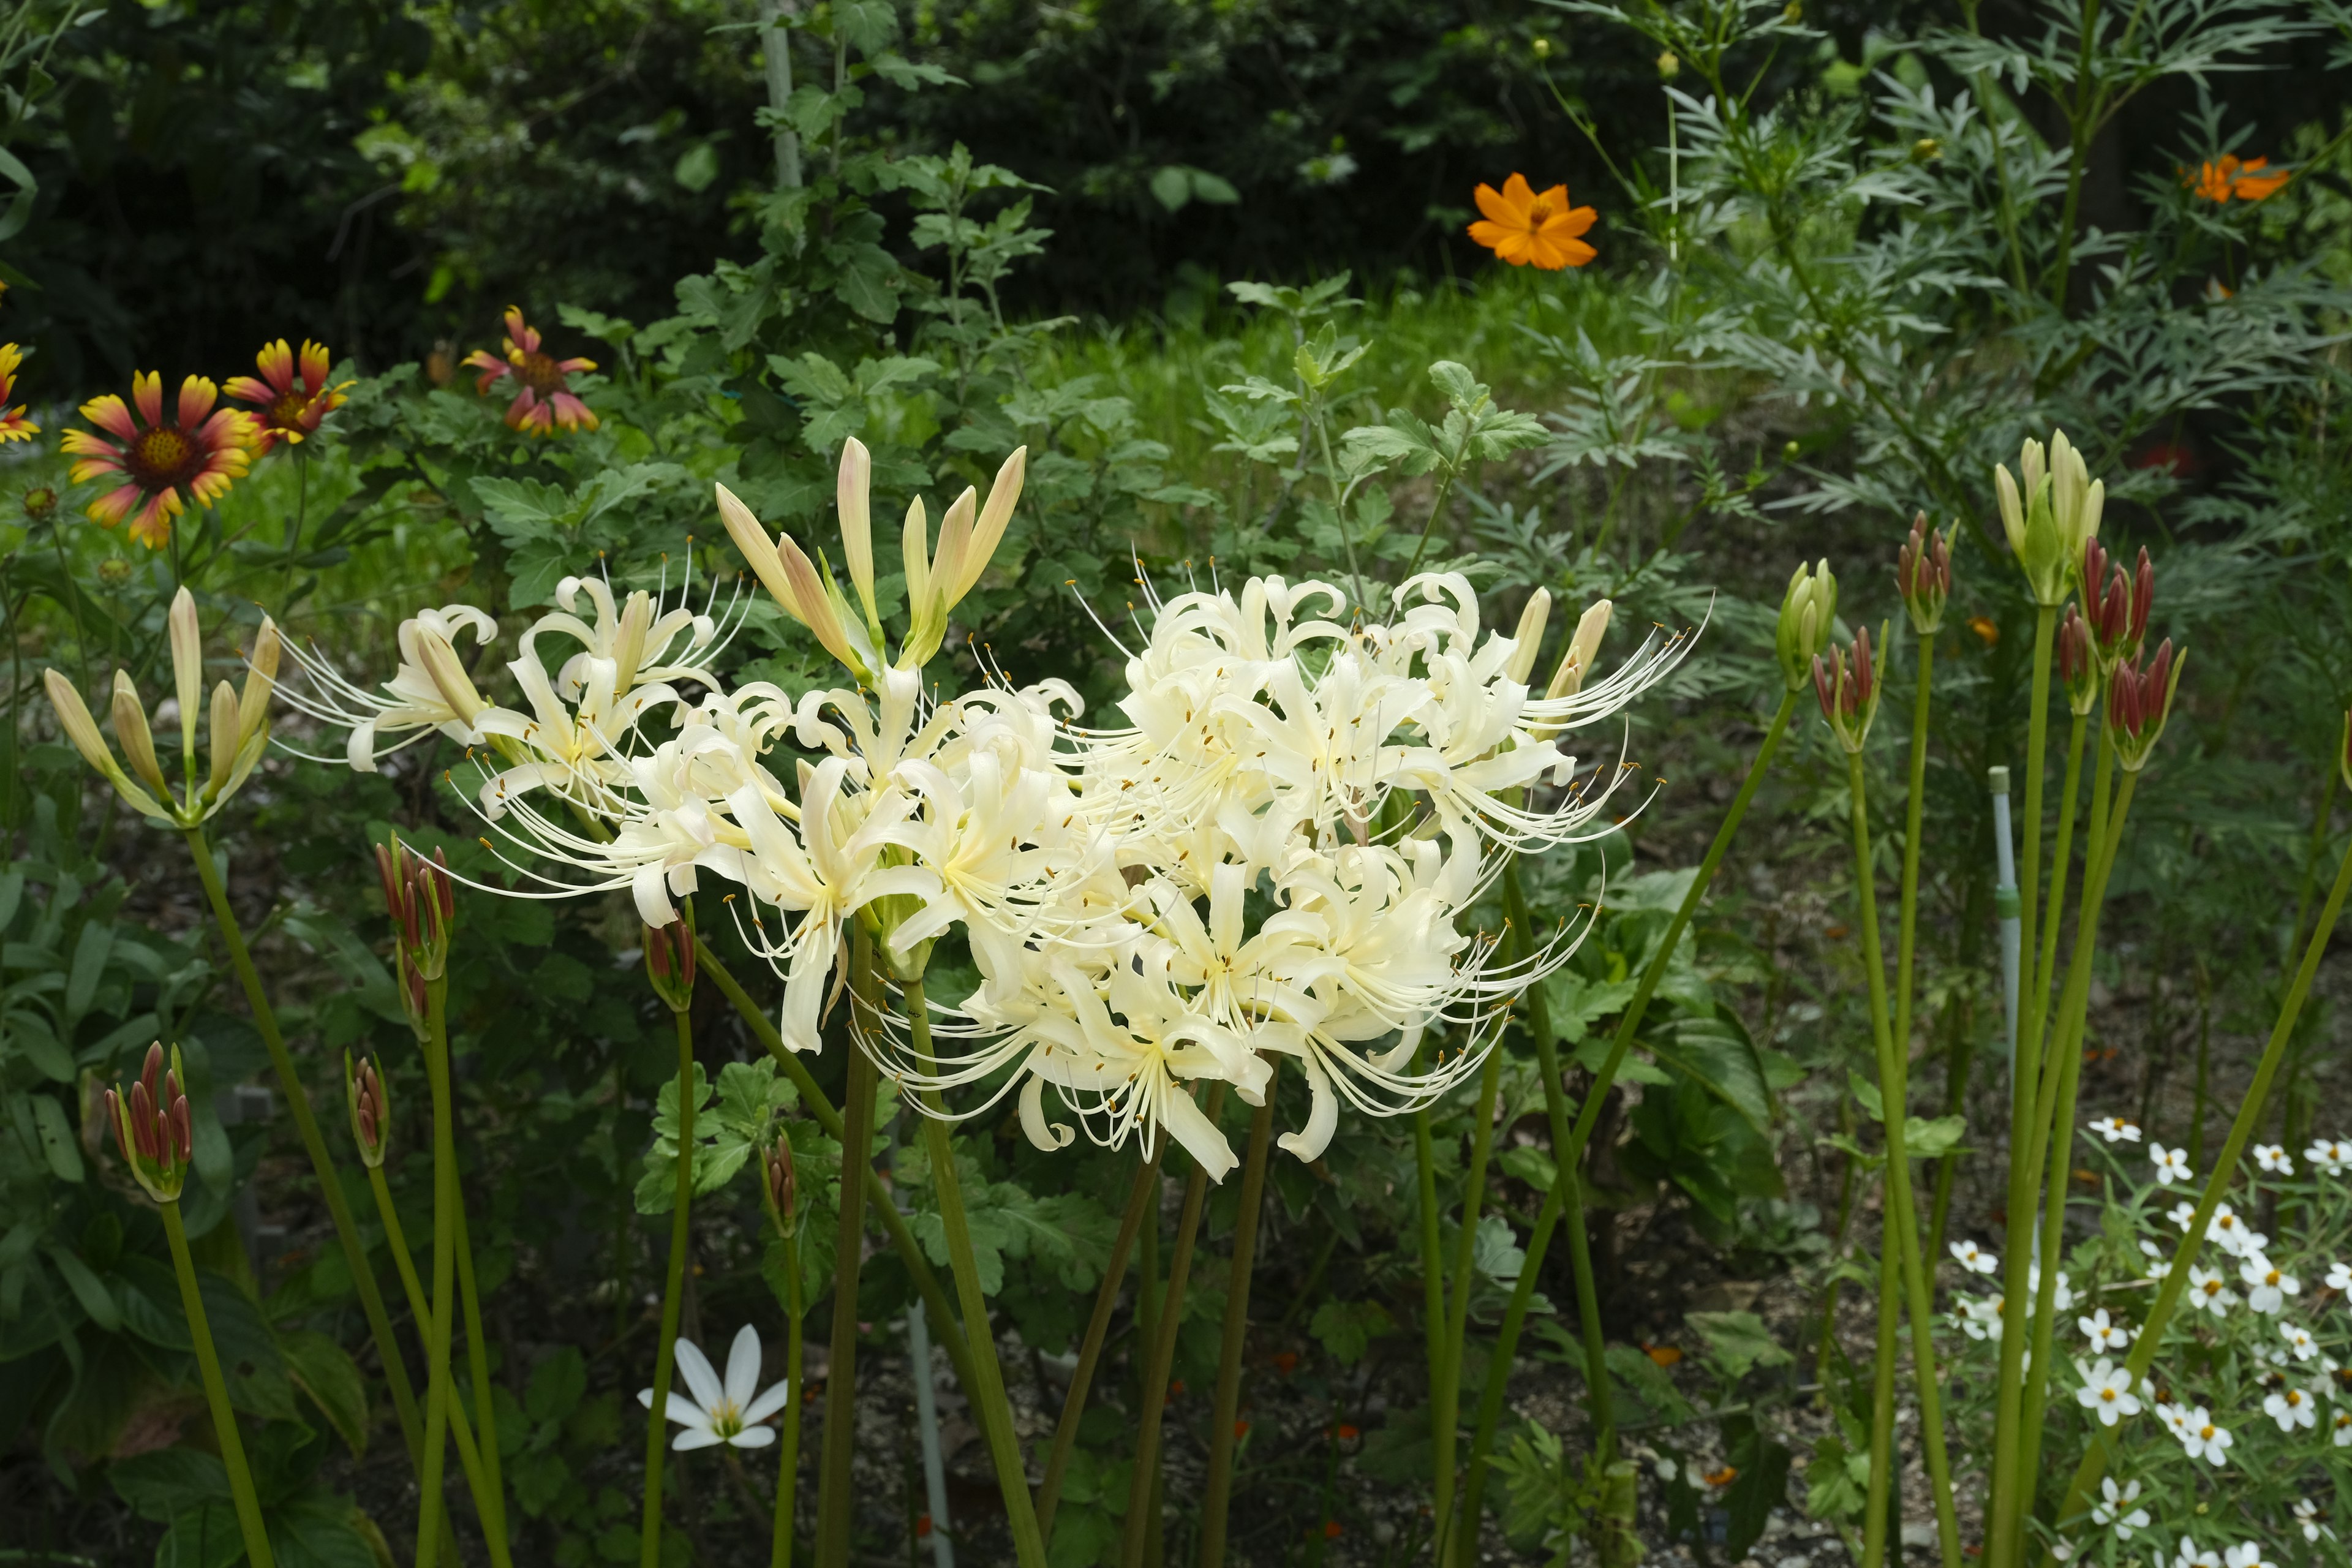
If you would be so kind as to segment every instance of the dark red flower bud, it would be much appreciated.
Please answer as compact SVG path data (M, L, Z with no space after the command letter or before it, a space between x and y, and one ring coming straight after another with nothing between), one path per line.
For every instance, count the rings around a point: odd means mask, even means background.
M1876 679L1867 625L1857 630L1854 644L1855 679L1845 710L1849 717L1871 702Z
M177 1163L184 1166L192 1163L193 1148L192 1121L189 1102L184 1096L179 1096L173 1102L171 1113L171 1128Z
M2131 598L2132 610L2129 629L2129 647L2136 652L2143 641L2153 601L2153 566L2145 546L2137 556Z
M131 1149L124 1144L123 1120L121 1110L121 1097L115 1089L110 1088L104 1091L107 1120L113 1131L119 1153L127 1161L131 1158Z
M1819 704L1825 720L1834 721L1838 715L1831 673L1822 656L1816 653L1811 661L1812 677Z

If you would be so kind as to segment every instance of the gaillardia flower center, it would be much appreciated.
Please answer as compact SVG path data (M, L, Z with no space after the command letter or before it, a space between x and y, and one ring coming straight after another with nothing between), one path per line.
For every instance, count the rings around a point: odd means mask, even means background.
M159 426L142 431L129 446L126 465L135 482L151 490L183 485L194 477L205 454L177 427Z
M566 385L566 373L553 357L542 352L532 351L513 357L516 377L543 399Z

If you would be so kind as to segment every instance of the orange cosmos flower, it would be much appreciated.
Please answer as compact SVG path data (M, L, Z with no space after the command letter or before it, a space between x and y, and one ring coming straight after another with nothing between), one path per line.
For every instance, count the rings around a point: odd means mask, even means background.
M1500 192L1482 183L1474 194L1485 218L1468 226L1472 240L1495 251L1503 261L1513 266L1533 265L1546 271L1584 266L1598 253L1580 238L1597 219L1593 207L1570 207L1565 184L1557 184L1538 195L1522 174L1513 173Z
M2268 171L2267 157L2242 161L2233 154L2225 154L2218 160L2204 162L2196 176L2184 175L2183 182L2199 198L2224 205L2233 197L2252 203L2263 200L2283 187L2292 176L2285 171Z
M0 444L16 440L30 440L40 428L26 416L26 405L6 406L14 391L16 374L23 357L17 344L8 343L0 346Z
M255 456L266 455L280 438L294 444L316 432L326 415L348 401L343 390L350 381L329 387L330 358L327 347L305 339L299 363L287 341L281 338L259 350L256 361L260 377L243 375L229 379L224 389L227 396L257 406Z
M135 373L132 395L139 416L136 420L120 397L108 394L83 405L79 413L103 433L72 429L63 437L62 450L79 458L69 471L75 483L116 474L123 482L89 504L86 514L109 528L128 518L130 536L150 549L159 549L171 538L172 520L182 513L189 499L209 508L248 468L254 437L251 416L235 410L214 411L219 390L211 379L187 376L178 395L175 422L164 423L160 374Z
M486 351L474 351L462 363L483 370L477 391L486 395L493 384L510 375L519 386L504 419L509 426L530 434L549 435L554 427L595 429L599 423L596 416L567 387L570 374L594 370L594 361L578 357L559 361L541 351L542 335L526 322L519 307L509 307L504 318L507 333L503 361Z

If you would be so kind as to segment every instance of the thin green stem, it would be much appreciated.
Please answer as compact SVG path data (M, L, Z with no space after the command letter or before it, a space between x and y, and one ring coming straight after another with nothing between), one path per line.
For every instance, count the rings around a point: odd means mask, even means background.
M429 1344L433 1322L432 1310L415 1266L386 1180L380 1168L371 1168L368 1173L379 1216L384 1227L390 1250L421 1340ZM483 1501L487 1489L473 1428L461 1403L450 1404L451 1433L484 1532L494 1568L510 1568L511 1558L504 1529L492 1531ZM445 1535L443 1549L454 1554L454 1539Z
M437 1558L444 1506L443 1481L450 1399L450 1351L456 1310L454 1297L457 1190L454 1100L446 1039L446 980L427 981L427 1027L425 1044L433 1112L434 1219L432 1311L427 1349L428 1394L425 1427L416 1557L419 1568L432 1568Z
M1471 1159L1464 1187L1462 1215L1456 1236L1443 1352L1446 1359L1443 1407L1433 1402L1433 1428L1452 1433L1458 1427L1461 1377L1468 1324L1468 1310L1475 1239L1484 1202L1502 1061L1500 1049L1490 1049L1482 1067L1474 1124ZM1455 1519L1449 1511L1434 1517L1436 1541L1432 1561L1442 1564L1446 1559ZM1470 1538L1476 1534L1475 1520L1462 1521ZM1522 954L1528 946L1525 939L1514 937ZM1448 1441L1449 1460L1454 1445Z
M1907 1079L1905 1059L1893 1040L1871 859L1864 769L1859 751L1848 752L1850 805L1857 872L1857 889L1873 1033L1877 1056L1885 1135L1885 1227L1881 1248L1895 1247L1901 1261L1906 1311L1912 1329L1916 1394L1944 1568L1960 1568L1960 1543L1936 1372L1930 1288L1919 1252L1918 1221L1906 1154Z
M508 1526L494 1394L462 1191L456 1208L457 1282L467 1339L468 1366L481 1439L479 1458L482 1474L478 1479L469 1469L468 1480L494 1559L506 1556ZM457 1431L464 1432L467 1419L461 1405L454 1401L451 1407ZM460 1461L463 1466L465 1439L460 1437Z
M787 1327L787 1383L791 1392L783 1415L780 1448L778 1491L774 1506L771 1568L790 1568L794 1546L793 1526L800 1451L803 1359L803 1313L800 1260L796 1236L787 1234L782 1239Z
M2033 1207L2031 1131L2040 1062L2038 1026L2044 1009L2021 998L2019 1036L2012 1068L2009 1182L2005 1212L2010 1218L2002 1290L2004 1300L2023 1301L2030 1297L2030 1247L2021 1245ZM2037 954L2042 816L2052 658L2057 608L2038 605L2029 703L2029 731L2020 875L2020 953ZM2002 1335L1996 1397L1994 1446L1985 1568L2015 1568L2011 1551L2016 1510L2011 1493L2020 1447L2021 1368L2027 1336L2021 1332Z
M877 1215L927 1308L934 1342L948 1352L961 1387L971 1389L973 1376L963 1334L939 1279L879 1175L869 1164L863 1173L868 1209ZM797 1054L785 1047L775 1025L727 969L699 934L696 939L698 974L709 976L736 1009L740 1019L795 1087L803 1106L829 1138L843 1140L844 1121Z
M855 1378L858 1328L858 1286L862 1269L866 1184L848 1179L852 1168L871 1168L877 1070L866 1050L854 1041L847 1051L845 1108L841 1121L842 1169L819 1505L817 1554L819 1568L847 1568L853 1553L853 1468L856 1443ZM859 1033L875 1026L878 1014L878 979L872 937L862 921L852 920L851 970L852 1032ZM887 1199L874 1205L877 1213L895 1207ZM978 1383L967 1380L965 1388L977 1395Z
M1209 1465L1197 1563L1200 1568L1223 1568L1225 1559L1234 1454L1236 1442L1240 1386L1246 1345L1250 1293L1270 1142L1276 1081L1270 1074L1261 1102L1254 1110L1244 1163L1239 1210L1236 1216L1217 1381L1211 1423Z
M1138 1435L1120 1553L1122 1564L1144 1563L1158 1508L1162 1423L1193 1249L1205 1195L1206 1172L1197 1162L1188 1176L1177 1235L1170 1260L1168 1279L1155 1313L1138 1427ZM1220 1080L1210 1087L1202 1109L1213 1124L1222 1110L1225 1085Z
M1917 637L1918 658L1908 762L1909 768L1899 901L1894 1036L1895 1048L1907 1058L1912 1036L1917 900L1924 809L1925 783L1936 638L1931 633Z
M1890 1524L1900 1509L1894 1496L1895 1348L1899 1334L1899 1266L1891 1215L1881 1243L1878 1303L1872 1386L1872 1422L1862 1568L1879 1568L1884 1562Z
M204 1307L194 1263L189 1248L176 1200L160 1205L183 1302L247 1557L252 1568L273 1568L274 1558L237 1426Z
M318 1182L359 1297L413 1461L422 1470L422 1428L415 1392L398 1348L366 1250L362 1245L341 1181L232 908L201 826L185 829L185 837L207 900Z
M1440 1425L1441 1415L1456 1407L1444 1346L1448 1322L1445 1274L1435 1173L1431 1108L1425 1103L1412 1111L1412 1132L1419 1208L1419 1233L1423 1302L1424 1349L1430 1381L1433 1450L1432 1459L1433 1521L1447 1520L1453 1501L1456 1435L1451 1421ZM1436 1534L1443 1536L1443 1523L1432 1524Z
M2099 117L2097 111L2103 93L2094 86L2095 30L2100 0L2083 0L2077 61L2075 67L2076 99L2069 116L2070 144L2067 185L2056 237L2057 253L2052 267L2052 305L2063 312L2071 279L2075 228L2089 150Z
M990 1321L988 1305L980 1280L960 1178L955 1167L946 1105L937 1089L923 1090L926 1146L974 1368L981 1381L970 1392L997 1475L1018 1563L1024 1568L1044 1568L1045 1554ZM919 974L903 981L905 1005L917 1059L929 1072L937 1070L931 1053L931 1032L923 981Z
M2135 1387L2153 1363L2207 1229L2263 1113L2271 1086L2348 894L2352 894L2352 843L2347 843L2336 879L2222 1150L2126 1363L2126 1376ZM2102 1429L2077 1468L2055 1519L2064 1528L2083 1515L2114 1454L2113 1432ZM2054 1568L2054 1559L2045 1554L2042 1568Z
M667 1434L667 1403L672 1385L688 1254L691 1245L690 1228L697 1103L691 1014L684 1008L673 1009L677 1048L677 1141L673 1209L654 1380L646 1437L646 1475L640 1539L640 1568L660 1568L663 1521L664 1465Z
M2031 1024L2022 1024L2038 1042L2046 1038L2053 988L2058 984L2056 962L2064 903L2070 881L2074 828L2081 784L2081 767L2088 722L2087 713L2072 715L2063 784L2059 805L2058 827L2051 857L2050 880L2039 935L2039 952L2025 980L2028 988L2021 1003L2021 1011L2029 1007L2035 1013ZM2095 817L2102 811L2104 797L2095 794L2093 807ZM2095 842L2086 849L2086 877L2088 858L2095 849Z
M1087 1397L1128 1269L1129 1258L1147 1215L1156 1213L1160 1189L1160 1146L1156 1145L1150 1155L1139 1159L1129 1195L1069 1383L1035 1505L1042 1536L1050 1545L1054 1521L1068 1464L1086 1410Z

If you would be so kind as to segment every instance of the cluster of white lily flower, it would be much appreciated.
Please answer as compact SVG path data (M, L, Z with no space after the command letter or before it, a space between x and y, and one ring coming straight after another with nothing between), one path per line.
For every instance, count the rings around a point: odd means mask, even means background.
M475 750L480 809L534 897L628 887L647 926L668 925L707 874L742 896L738 925L786 982L779 1033L806 1052L849 979L852 919L871 934L882 984L907 1003L937 941L960 932L981 979L970 996L859 1013L853 1033L902 1088L984 1087L965 1116L1015 1095L1028 1136L1045 1148L1073 1142L1045 1094L1105 1145L1170 1135L1216 1177L1237 1162L1190 1087L1213 1079L1260 1104L1276 1056L1293 1059L1313 1092L1309 1117L1281 1146L1310 1161L1329 1142L1341 1101L1377 1115L1421 1106L1477 1066L1514 996L1565 958L1572 935L1465 931L1469 911L1511 855L1590 837L1622 768L1579 761L1559 740L1622 709L1684 657L1688 635L1653 635L1631 661L1588 683L1610 612L1605 600L1582 616L1545 687L1532 685L1550 600L1540 590L1509 635L1482 626L1475 592L1460 574L1424 573L1363 606L1329 584L1261 577L1161 597L1146 579L1117 724L1084 728L1076 692L1060 680L940 695L923 673L1003 534L1023 485L1024 453L1007 460L984 502L968 489L932 531L918 499L902 530L908 622L895 658L887 656L868 518L868 457L845 442L838 492L841 552L851 589L719 487L720 517L761 584L845 669L843 684L794 694L762 681L729 688L714 668L735 616L569 578L508 668L527 701L509 709L479 694L457 644L497 636L489 617L462 605L422 612L401 627L399 672L371 691L303 651L295 707L349 731L345 760L359 769L436 730ZM569 654L551 676L548 643Z

